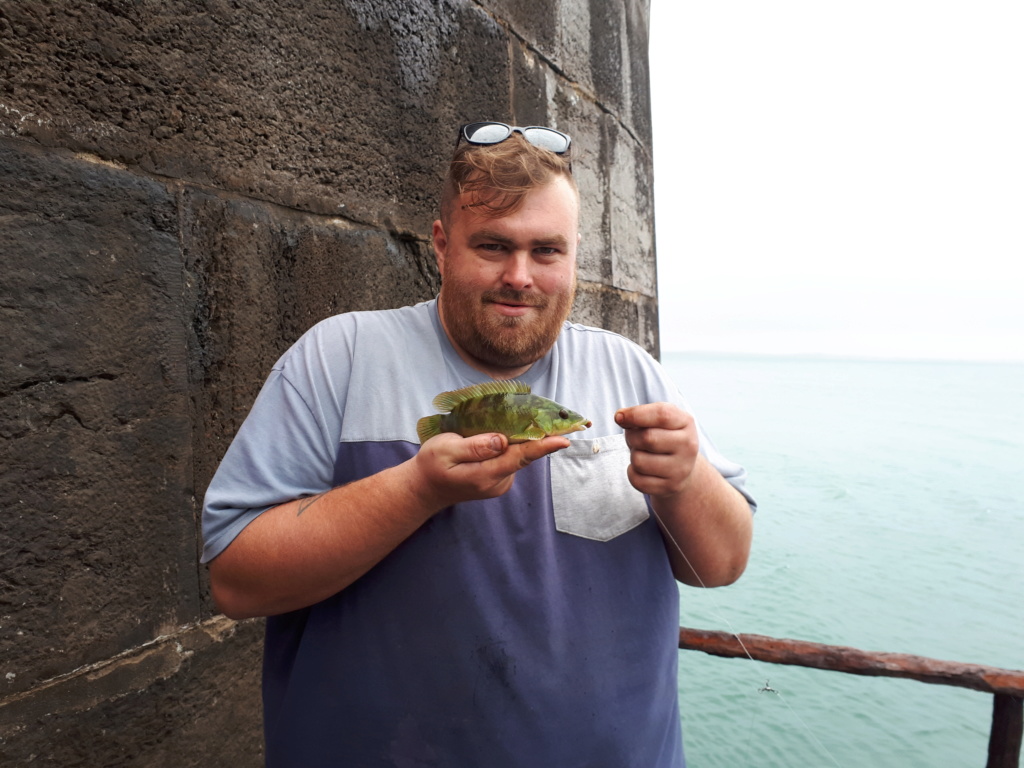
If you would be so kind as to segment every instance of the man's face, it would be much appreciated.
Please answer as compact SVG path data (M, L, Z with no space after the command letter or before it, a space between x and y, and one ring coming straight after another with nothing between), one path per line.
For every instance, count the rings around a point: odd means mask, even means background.
M442 277L440 312L443 325L456 350L474 367L499 379L519 376L552 347L574 302L576 276L576 253L579 240L577 195L565 177L558 177L549 184L529 191L519 211L500 218L485 217L464 206L469 200L465 194L456 201L447 232L440 221L434 223L434 247Z

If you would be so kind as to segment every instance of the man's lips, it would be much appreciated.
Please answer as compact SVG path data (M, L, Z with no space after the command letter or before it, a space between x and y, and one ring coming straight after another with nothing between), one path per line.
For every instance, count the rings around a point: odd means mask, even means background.
M531 305L506 302L489 302L500 314L508 316L521 316L527 313L529 310L535 308Z
M492 305L499 313L509 316L520 316L527 313L530 309L539 309L543 306L542 302L510 297L492 296L484 296L484 303Z

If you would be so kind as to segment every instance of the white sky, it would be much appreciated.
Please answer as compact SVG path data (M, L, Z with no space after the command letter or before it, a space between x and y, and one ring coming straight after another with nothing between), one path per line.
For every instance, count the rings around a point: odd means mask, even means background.
M1019 0L652 0L650 61L653 110L657 238L662 350L830 354L876 357L1024 360L1024 3Z

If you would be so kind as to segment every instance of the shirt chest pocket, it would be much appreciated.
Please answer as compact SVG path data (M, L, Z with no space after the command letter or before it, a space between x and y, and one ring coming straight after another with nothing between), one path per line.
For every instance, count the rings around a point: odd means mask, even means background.
M626 471L631 457L624 435L620 434L595 439L571 441L570 447L550 455L550 468L553 511L556 530L596 541L608 541L636 527L649 517L646 497L630 485Z

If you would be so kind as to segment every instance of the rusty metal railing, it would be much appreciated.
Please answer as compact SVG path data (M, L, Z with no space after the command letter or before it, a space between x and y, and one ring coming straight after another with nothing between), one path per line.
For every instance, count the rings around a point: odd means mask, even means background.
M867 676L879 676L911 679L927 683L967 688L993 694L994 702L986 768L1019 768L1024 720L1024 671L938 660L914 655L867 651L855 648L749 634L737 635L729 632L681 628L679 632L679 648L686 650L696 650L721 657L742 657L775 664L793 665Z

